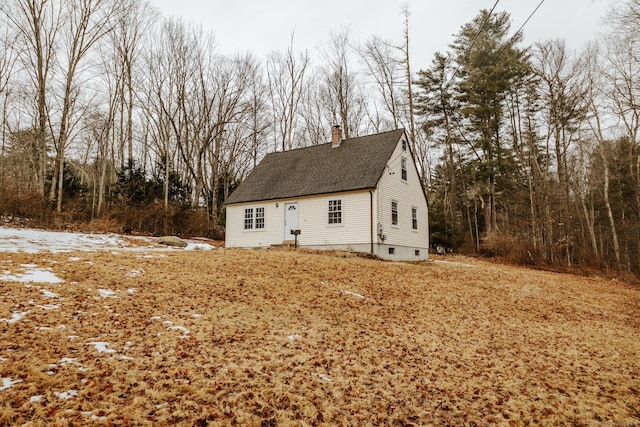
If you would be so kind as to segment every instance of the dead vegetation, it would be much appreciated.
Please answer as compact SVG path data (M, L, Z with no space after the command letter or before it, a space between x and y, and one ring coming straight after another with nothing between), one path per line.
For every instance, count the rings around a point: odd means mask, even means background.
M219 250L211 252L109 252L62 254L0 254L0 272L19 273L26 263L50 269L66 282L60 284L0 282L0 330L0 425L47 425L393 425L638 425L640 421L640 289L620 282L528 270L462 258L446 258L456 262L395 263L290 250ZM19 320L7 321L24 312Z

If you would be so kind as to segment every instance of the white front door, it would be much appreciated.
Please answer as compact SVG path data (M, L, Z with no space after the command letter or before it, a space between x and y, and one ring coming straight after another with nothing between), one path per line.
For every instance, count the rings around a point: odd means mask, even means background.
M285 203L284 207L285 209L284 240L295 240L295 236L290 231L298 229L298 203Z

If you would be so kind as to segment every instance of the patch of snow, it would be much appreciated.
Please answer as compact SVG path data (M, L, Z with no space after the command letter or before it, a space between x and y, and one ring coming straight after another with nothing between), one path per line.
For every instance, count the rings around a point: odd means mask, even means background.
M44 395L35 395L30 397L30 402L33 403L38 402L42 399Z
M139 236L124 236L113 234L96 234L50 231L25 228L15 228L0 226L0 252L12 252L39 253L45 251L56 252L54 253L77 251L92 251L105 250L114 255L120 255L122 251L151 252L167 252L173 248L155 246L155 239ZM69 261L81 261L80 257L69 257ZM199 250L209 250L202 246ZM89 260L88 264L93 265ZM158 255L162 257L166 255Z
M153 316L149 319L152 320L161 320L161 317L159 316Z
M29 313L29 311L23 312L13 311L11 319L1 318L0 321L4 321L10 324L15 323L21 319Z
M108 289L98 289L98 293L99 293L101 297L106 298L111 297L116 293L112 290Z
M107 348L109 344L108 342L90 342L87 344L94 345L95 349L100 353L115 353L116 351L117 350Z
M144 270L142 269L134 269L125 274L129 277L138 277L144 274Z
M9 360L5 358L0 356L0 362L3 362Z
M95 421L100 421L107 420L107 418L106 416L102 416L92 415L91 419Z
M53 328L49 327L39 326L41 327L37 327L37 330L41 330L45 331L49 330L53 330Z
M75 261L79 261L83 258L77 257L70 257L69 256L68 261L77 262Z
M51 310L60 309L60 304L48 304L44 305L40 305L36 307L38 307L47 310Z
M431 262L442 264L450 265L452 266L471 267L476 267L473 265L459 262L440 260L432 260Z
M199 318L203 316L202 314L194 313L193 312L192 317L197 318Z
M67 337L71 340L73 340L79 338L77 335L70 335Z
M53 394L60 399L65 399L65 400L73 398L78 396L78 392L75 390L69 390L65 392L54 392Z
M69 363L75 363L75 362L77 358L64 358L60 360L59 359L58 363L63 365Z
M303 338L298 334L295 334L287 336L288 339L293 342L296 340L299 340Z
M22 380L12 380L11 378L5 377L7 378L2 378L2 386L0 386L0 391L2 391L10 388L14 385L18 383L22 382Z
M177 330L181 331L184 335L189 334L190 330L185 327L181 326L172 326L168 328L172 330Z
M184 250L189 251L200 250L205 251L209 251L215 249L215 247L211 245L203 243L189 243L184 249Z
M134 288L129 288L128 290L127 288L127 293L132 294L136 293L138 291Z
M28 269L24 273L8 274L0 275L0 280L12 282L21 282L26 283L30 282L35 283L62 283L64 281L48 270L35 267L31 264L26 264L22 266ZM0 238L0 244L2 241Z
M328 382L332 382L332 379L324 374L320 373L321 374L314 374L317 376L322 380Z
M343 293L349 295L354 296L358 298L364 299L366 297L362 295L361 294L345 290L343 290Z
M120 355L120 359L125 360L134 360L134 358L129 356L124 355Z
M20 264L21 267L28 268L37 268L38 266L37 264L29 263L27 264Z
M49 291L45 289L42 289L42 292L45 297L50 298L56 298L60 296L60 295L53 292Z

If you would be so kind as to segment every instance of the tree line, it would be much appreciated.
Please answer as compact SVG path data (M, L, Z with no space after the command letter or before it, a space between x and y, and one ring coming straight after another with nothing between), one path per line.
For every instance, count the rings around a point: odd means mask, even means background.
M347 28L332 33L312 51L296 48L294 33L289 45L260 59L249 51L222 55L212 34L178 19L166 18L143 0L6 0L0 6L0 214L7 218L30 218L45 222L82 222L156 233L196 233L213 237L223 233L225 199L266 153L328 142L332 125L341 124L345 138L404 127L412 140L412 148L429 198L432 242L454 250L515 257L519 262L593 266L637 273L640 269L640 154L638 145L640 72L638 44L640 16L640 0L626 0L608 14L608 33L598 41L573 51L560 39L524 47L522 30L512 31L509 14L483 10L460 29L446 52L436 53L431 64L416 68L410 56L410 11L405 7L398 16L398 40L387 40L374 36L356 44Z

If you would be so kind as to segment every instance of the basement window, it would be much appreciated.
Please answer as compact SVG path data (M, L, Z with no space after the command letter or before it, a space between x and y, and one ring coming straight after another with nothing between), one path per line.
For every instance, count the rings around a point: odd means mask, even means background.
M389 247L388 250L388 254L390 255L394 255L395 253L395 248L393 247Z
M414 252L415 256L420 256L420 250L415 250Z

